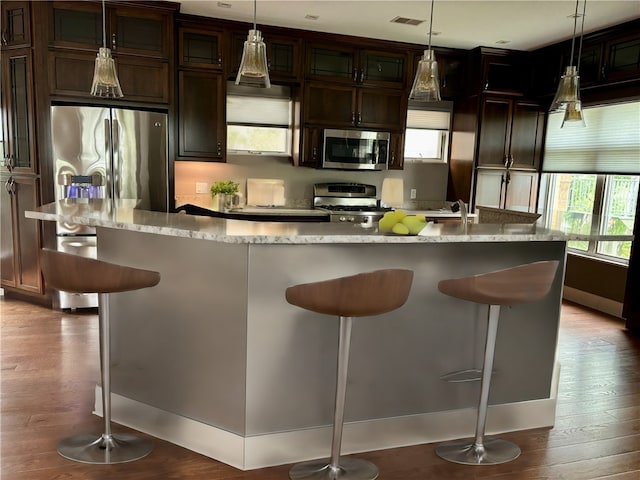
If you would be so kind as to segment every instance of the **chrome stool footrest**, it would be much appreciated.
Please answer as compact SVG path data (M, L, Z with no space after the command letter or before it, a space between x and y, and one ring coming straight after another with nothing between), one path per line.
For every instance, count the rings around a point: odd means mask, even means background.
M509 462L515 459L520 455L521 451L519 447L513 443L505 440L490 438L485 438L482 445L476 444L473 439L466 439L447 442L437 446L435 450L437 455L446 460L455 463L469 465L491 465Z
M360 459L345 457L347 458L341 458L338 467L333 467L325 460L317 460L295 464L288 473L291 480L357 480L375 480L378 476L378 470L376 466L370 462Z

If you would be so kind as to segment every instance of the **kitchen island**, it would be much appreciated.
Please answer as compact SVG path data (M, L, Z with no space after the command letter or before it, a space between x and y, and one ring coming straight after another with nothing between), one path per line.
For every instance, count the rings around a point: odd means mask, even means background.
M441 279L468 275L540 260L558 260L562 262L550 294L540 302L503 309L498 335L487 431L492 433L554 425L557 379L556 348L567 236L535 225L430 224L417 236L393 236L352 224L257 222L145 211L104 201L88 203L59 202L26 214L30 218L96 226L99 259L160 271L162 281L154 288L114 295L111 300L113 420L243 469L329 456L338 332L337 320L288 305L283 291L291 285L384 268L410 268L416 273L408 302L398 310L376 317L354 320L346 404L343 454L439 441L473 435L479 384L472 372L480 367L484 347L486 308L439 294L436 283ZM450 377L449 373L467 371L467 375Z

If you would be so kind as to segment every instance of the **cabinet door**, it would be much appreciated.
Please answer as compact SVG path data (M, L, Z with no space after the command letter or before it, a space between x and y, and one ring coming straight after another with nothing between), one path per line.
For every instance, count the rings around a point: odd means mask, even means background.
M345 46L344 47L323 45L309 45L307 52L306 77L314 79L330 80L338 82L355 83L358 78L358 72L356 62L356 52L354 48Z
M30 49L17 49L5 52L2 57L2 91L3 99L2 104L6 121L5 130L6 139L4 165L14 173L35 173L35 152L34 135L35 129L33 109L34 100L33 93L33 82L32 59Z
M536 206L537 189L538 181L538 172L512 171L506 172L507 177L506 192L504 208L514 210L532 213L535 212Z
M49 3L50 11L50 36L49 41L51 45L57 47L87 50L97 53L98 48L103 45L102 24L102 12L101 5L96 2L77 2L61 1ZM110 39L107 39L107 46L111 46Z
M476 172L476 186L474 200L474 207L481 206L497 208L504 208L506 175L507 177L507 170L491 169L478 169Z
M5 1L3 0L0 5L2 18L1 19L2 48L22 47L31 45L30 24L30 13L29 2L25 1Z
M274 36L266 34L267 57L270 79L275 82L300 82L301 78L301 62L300 62L302 43L300 39L289 38Z
M357 117L355 98L355 92L353 87L346 86L325 84L321 85L317 84L308 84L305 90L305 94L304 113L305 123L317 124L326 126L351 127L356 125Z
M356 80L358 84L373 85L388 87L404 88L406 84L407 56L405 53L393 53L369 50L365 50L360 53Z
M141 8L119 7L109 8L109 29L110 37L107 42L114 52L122 54L129 54L155 58L168 59L171 52L171 31L173 27L172 14Z
M509 153L509 164L510 168L520 168L537 169L539 163L542 150L542 145L544 118L544 113L538 103L517 100L513 102L512 109L511 131Z
M225 157L226 144L224 136L226 131L225 118L225 100L224 84L222 75L211 72L202 72L180 71L178 79L178 89L179 93L178 106L178 151L180 157L203 159L218 161L224 161Z
M11 207L10 225L5 216L7 207L2 205L2 238L3 242L2 251L2 280L4 285L35 293L42 293L42 283L39 265L39 251L41 246L39 224L36 220L26 218L24 213L28 210L34 210L38 205L38 180L34 177L26 177L14 176L9 179L9 183L2 195L8 194L9 199L4 198L2 204L9 203ZM9 231L12 232L12 241L6 247L4 241L6 237L5 227L9 227ZM4 272L5 265L10 268L10 272ZM13 267L11 267L11 253L13 257ZM13 271L13 279L8 275Z
M158 60L120 56L115 59L117 73L125 100L154 103L169 103L169 63ZM79 52L56 51L49 54L49 78L51 93L57 95L92 98L90 94L95 64L95 55Z
M188 28L180 28L179 33L179 60L180 66L220 70L223 68L223 33L209 30Z
M515 55L482 55L481 64L481 89L483 92L506 93L521 93L523 89L521 78L520 65Z
M478 166L494 166L503 167L507 166L507 160L510 120L510 114L511 102L509 99L495 98L485 98L482 102L482 108L480 128L480 135L478 151L478 158L477 162Z
M0 277L3 286L15 286L15 264L13 230L14 206L12 189L14 189L13 182L13 178L9 176L0 175L0 183L2 183L0 193Z
M442 99L454 99L462 97L466 94L466 88L465 81L467 77L466 72L467 59L465 54L440 54L436 53L436 60L438 61L440 81L440 91Z
M402 170L404 165L404 155L403 151L404 147L404 135L400 133L396 133L391 135L390 141L389 152L389 159L388 168L392 170Z
M640 34L636 33L630 36L610 41L605 46L607 58L606 63L606 80L611 82L631 78L637 78L640 74Z
M603 47L601 43L598 43L594 45L585 45L582 50L579 67L580 85L581 88L596 84L602 80L603 66ZM566 65L570 65L569 60L570 53L566 54L567 61ZM562 72L564 75L564 68Z
M322 155L322 129L318 128L304 128L302 140L303 144L302 152L303 152L302 158L300 159L299 166L302 166L316 168L320 166Z
M404 91L396 91L388 89L379 89L359 88L357 91L357 103L356 126L361 127L369 127L377 129L384 129L394 131L403 131L406 123L407 107L407 97Z

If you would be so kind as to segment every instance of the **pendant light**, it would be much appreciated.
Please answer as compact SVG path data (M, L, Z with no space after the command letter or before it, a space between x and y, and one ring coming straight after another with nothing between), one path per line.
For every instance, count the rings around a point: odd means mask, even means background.
M244 47L241 61L235 83L237 85L244 85L263 88L271 88L268 70L266 52L266 46L262 38L262 33L256 28L256 8L257 0L254 0L254 16L253 29L249 30L247 39L244 43Z
M432 28L433 18L434 0L431 0L431 6L429 30L429 36L428 49L424 51L423 57L420 59L413 84L410 94L409 99L419 101L441 101L438 69L438 65L435 57L435 53L431 48Z
M99 97L119 98L124 96L123 95L117 75L114 61L111 55L111 50L106 47L106 39L105 0L102 0L102 19L103 47L99 49L95 62L94 75L90 94Z
M565 125L566 122L575 123L585 126L582 112L582 108L580 98L580 91L578 70L582 47L582 40L584 29L584 21L586 10L586 0L585 0L583 8L581 33L580 36L580 46L578 54L577 66L573 66L573 61L577 24L579 0L576 0L576 5L574 17L574 31L572 41L570 63L561 79L555 96L550 108L550 112L564 111L564 116L561 128Z

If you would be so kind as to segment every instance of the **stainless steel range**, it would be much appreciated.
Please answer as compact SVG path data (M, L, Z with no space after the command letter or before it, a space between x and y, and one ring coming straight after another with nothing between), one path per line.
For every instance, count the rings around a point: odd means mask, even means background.
M388 211L393 210L390 208L380 207L376 194L376 186L354 183L321 183L314 185L314 197L313 202L314 208L327 210L330 214L330 222L340 222L359 223L365 226L372 226Z

